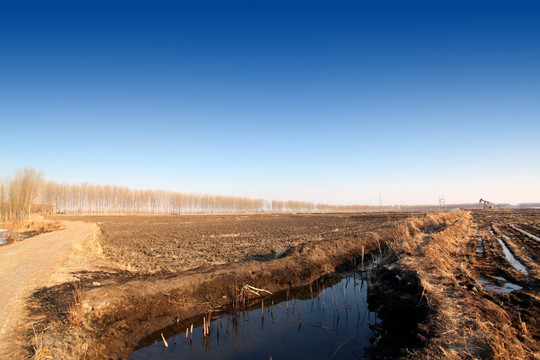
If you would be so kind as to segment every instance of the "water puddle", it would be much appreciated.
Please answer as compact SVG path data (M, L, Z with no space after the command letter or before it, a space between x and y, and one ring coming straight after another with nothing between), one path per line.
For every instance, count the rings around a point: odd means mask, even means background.
M480 236L477 240L477 242L476 253L479 255L483 255L484 253L483 240Z
M501 246L504 254L506 258L511 264L515 269L521 272L526 275L528 275L528 272L524 265L516 259L507 247L503 240L499 238L497 238L497 240Z
M10 229L0 229L0 246L5 245L7 245L7 234L9 230Z
M367 281L357 272L324 278L309 286L273 295L264 299L264 303L259 300L244 311L237 313L214 313L210 318L209 335L203 336L203 318L187 321L162 330L151 337L143 340L128 359L136 360L145 359L300 359L349 359L366 357L366 350L375 336L377 326L380 322L376 313L368 311L367 301ZM190 327L194 323L193 333L186 338L186 328ZM162 332L170 347L165 348L161 336Z
M520 286L507 281L504 277L494 276L492 277L504 283L503 284L502 286L498 286L486 280L479 280L479 284L486 290L489 291L501 293L509 293L513 291L517 291L522 289L522 287Z

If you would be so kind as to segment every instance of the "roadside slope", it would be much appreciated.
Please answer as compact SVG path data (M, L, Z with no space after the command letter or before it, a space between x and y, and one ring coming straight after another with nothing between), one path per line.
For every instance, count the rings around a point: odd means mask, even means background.
M89 236L93 236L94 229L92 225L79 222L65 222L66 229L60 231L44 234L0 248L0 358L9 358L18 351L17 346L13 346L18 334L21 334L25 311L25 300L28 295L48 282L53 274L59 270L78 246L82 244Z

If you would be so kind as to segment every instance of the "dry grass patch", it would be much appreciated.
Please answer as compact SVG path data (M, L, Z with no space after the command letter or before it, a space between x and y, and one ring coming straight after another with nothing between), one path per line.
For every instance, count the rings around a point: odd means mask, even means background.
M30 358L33 360L41 360L54 359L51 355L51 351L48 346L44 345L43 336L42 334L38 335L34 327L32 326L34 336L33 340L34 344L32 345L33 353L32 357Z
M17 230L21 232L30 232L43 233L55 231L59 230L64 228L63 224L56 221L46 220L42 218L31 219L22 221L6 222L1 225L6 228Z
M69 307L69 320L71 326L79 327L81 323L83 315L82 301L84 293L80 282L76 282L74 286L72 293L73 298L71 303Z
M0 223L0 228L9 229L7 236L8 243L19 241L29 237L41 234L64 229L65 227L63 224L57 221L47 220L40 216L36 216L27 220L13 221L8 221Z

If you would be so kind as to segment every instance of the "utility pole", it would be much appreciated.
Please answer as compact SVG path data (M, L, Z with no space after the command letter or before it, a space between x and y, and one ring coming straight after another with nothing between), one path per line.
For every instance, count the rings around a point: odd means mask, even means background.
M439 196L439 207L441 210L445 210L446 206L445 208L445 197L443 196Z
M379 205L382 209L382 202L381 191L379 194Z

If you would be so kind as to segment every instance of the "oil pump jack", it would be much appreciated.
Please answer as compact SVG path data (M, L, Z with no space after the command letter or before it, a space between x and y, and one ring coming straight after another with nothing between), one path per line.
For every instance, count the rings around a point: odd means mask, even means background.
M485 200L481 198L479 201L479 204L482 204L483 202L483 208L484 210L489 209L493 209L493 203L492 203L489 201Z

